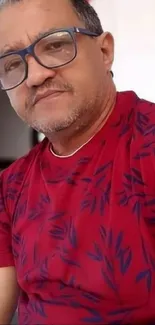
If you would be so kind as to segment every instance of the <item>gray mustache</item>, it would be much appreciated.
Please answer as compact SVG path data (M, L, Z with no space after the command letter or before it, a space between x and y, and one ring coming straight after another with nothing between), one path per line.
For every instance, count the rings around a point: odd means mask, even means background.
M63 83L50 81L46 81L43 85L33 89L29 92L31 92L28 97L26 101L25 107L27 111L28 110L34 105L35 99L37 95L37 94L46 92L48 90L58 90L64 92L62 91L69 92L73 92L73 86L68 83Z

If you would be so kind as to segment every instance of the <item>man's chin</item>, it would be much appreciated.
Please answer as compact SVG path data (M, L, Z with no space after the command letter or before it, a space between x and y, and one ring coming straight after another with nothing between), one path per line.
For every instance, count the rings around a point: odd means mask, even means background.
M49 105L49 104L43 107L39 106L35 108L32 112L31 117L31 123L29 123L33 128L40 132L44 133L53 133L63 131L69 128L75 123L77 119L77 115L73 110L73 106L63 103L61 105L57 103L56 105Z
M41 132L42 133L46 136L48 136L50 134L54 134L60 132L62 132L68 129L72 126L73 122L74 121L54 121L56 122L52 121L50 124L48 119L47 123L42 121L36 121L32 123L31 124L32 128L36 130L37 132Z

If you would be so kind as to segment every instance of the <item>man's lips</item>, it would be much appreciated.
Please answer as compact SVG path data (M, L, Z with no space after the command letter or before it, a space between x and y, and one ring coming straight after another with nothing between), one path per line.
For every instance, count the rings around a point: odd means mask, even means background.
M63 93L64 93L64 91L57 89L53 90L49 90L41 94L36 95L36 96L34 100L34 105L40 101L40 100L45 99L50 96L52 98L53 96L53 98L58 96Z

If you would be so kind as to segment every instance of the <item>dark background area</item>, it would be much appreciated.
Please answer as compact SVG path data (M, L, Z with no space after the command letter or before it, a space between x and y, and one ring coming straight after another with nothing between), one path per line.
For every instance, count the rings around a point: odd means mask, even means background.
M38 141L38 133L33 130L22 122L16 114L11 106L6 94L2 91L0 91L0 171L6 168L13 162L17 159L26 154Z

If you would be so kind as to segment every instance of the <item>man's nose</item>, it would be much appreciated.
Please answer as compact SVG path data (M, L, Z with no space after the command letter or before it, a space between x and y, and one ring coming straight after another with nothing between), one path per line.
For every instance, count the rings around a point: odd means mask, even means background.
M27 58L28 70L28 75L26 80L26 84L28 88L30 88L34 86L39 86L43 84L44 84L45 81L50 78L54 78L56 74L56 72L55 70L46 68L39 64L32 56L28 56Z

